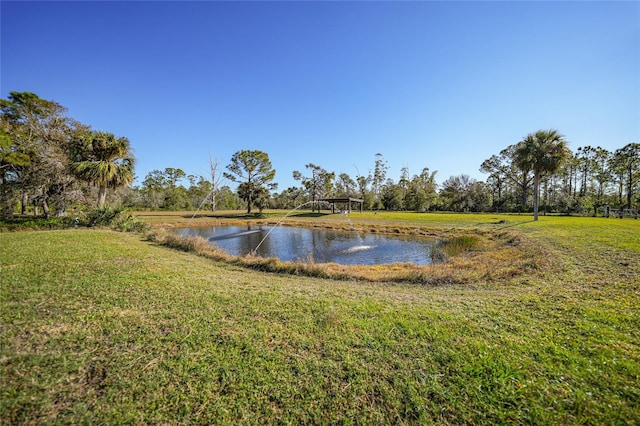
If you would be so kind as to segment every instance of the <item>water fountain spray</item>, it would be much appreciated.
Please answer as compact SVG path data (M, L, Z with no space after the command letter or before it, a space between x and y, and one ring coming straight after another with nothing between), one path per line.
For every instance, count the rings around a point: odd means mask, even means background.
M274 229L278 226L291 214L306 205L313 203L317 203L319 201L315 200L314 200L303 203L291 210L274 225L266 234L263 238L251 252L252 255L255 255L257 251L262 244L267 238ZM327 203L323 201L319 202L325 203Z
M187 223L186 227L185 227L181 233L181 237L184 237L186 232L189 227L190 224L193 220L198 212L209 198L210 197L211 197L216 189L215 188L210 191L210 192L203 200L190 219Z

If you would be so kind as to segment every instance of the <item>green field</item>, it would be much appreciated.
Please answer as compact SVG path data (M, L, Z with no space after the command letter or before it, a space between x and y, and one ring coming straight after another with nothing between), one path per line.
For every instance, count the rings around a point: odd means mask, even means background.
M2 424L606 424L640 424L640 220L542 216L535 224L529 216L390 213L354 213L349 217L357 223L443 230L456 229L512 233L547 258L539 266L504 279L475 279L452 285L376 282L354 279L336 280L262 272L161 246L140 236L101 229L81 229L0 233L0 414ZM141 217L155 225L178 226L188 220L188 214L146 215ZM322 217L327 221L345 220L337 215ZM212 218L196 218L199 225ZM311 222L319 218L295 218Z

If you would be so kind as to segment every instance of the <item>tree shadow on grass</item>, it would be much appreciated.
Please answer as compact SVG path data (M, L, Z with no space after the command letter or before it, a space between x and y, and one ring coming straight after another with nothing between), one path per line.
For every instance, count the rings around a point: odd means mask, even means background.
M499 229L505 229L514 227L535 222L536 221L532 219L532 220L517 222L500 227ZM494 224L499 224L500 222L496 223L491 223ZM504 222L507 223L509 222Z
M214 219L258 219L281 218L281 214L257 213L248 214L244 213L227 213L223 214L211 213L201 213L203 214L188 215L184 215L181 217L188 219L192 218L197 219L207 218ZM330 213L325 213L317 212L313 213L305 212L300 212L302 213L292 214L287 217L310 218L323 217L332 214Z
M300 218L305 217L310 218L323 217L329 215L331 215L331 213L299 213L297 214L293 214L288 216L291 217L298 217Z
M201 214L187 215L182 215L183 218L209 218L214 219L218 218L235 219L256 219L268 217L269 216L257 213L248 214L244 213L230 214L206 213Z

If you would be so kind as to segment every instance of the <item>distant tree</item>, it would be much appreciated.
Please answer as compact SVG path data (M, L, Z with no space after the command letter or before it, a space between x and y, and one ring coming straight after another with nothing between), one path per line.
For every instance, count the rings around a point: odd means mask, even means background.
M472 199L473 199L471 190L472 186L476 181L468 175L462 174L464 175L452 176L442 183L442 188L440 191L440 197L444 207L446 210L457 211L470 211L473 207Z
M594 173L594 179L597 185L595 192L594 214L596 213L599 206L603 204L605 195L607 191L607 188L612 180L611 172L609 168L611 153L607 150L597 146L593 161Z
M357 186L358 190L358 194L359 198L363 200L363 208L368 209L372 208L374 203L373 200L373 193L369 190L368 186L370 182L370 177L366 177L359 174L356 179Z
M268 190L263 186L254 196L254 203L259 210L259 212L261 215L264 209L269 207L270 201L270 194Z
M397 185L400 191L401 191L402 199L400 207L400 210L407 210L407 198L409 189L410 181L409 168L405 165L401 170L401 175Z
M626 207L631 208L633 203L634 195L636 188L640 182L640 143L630 143L625 146L615 151L611 159L611 164L613 169L619 177L619 181L620 189L624 187L626 194ZM622 198L622 191L620 191L620 198Z
M117 138L112 133L97 131L92 131L83 135L75 141L74 161L71 166L75 175L84 180L98 187L98 194L97 205L102 208L106 202L107 188L115 188L132 184L134 177L134 167L135 161L128 138L122 137Z
M164 179L168 188L172 189L178 187L178 182L182 180L187 177L186 173L182 169L178 168L169 167L164 169Z
M211 195L212 191L212 186L210 181L201 176L192 175L188 175L187 178L190 184L189 188L187 190L189 201L188 203L190 208L196 209L208 207L212 201Z
M274 207L280 209L292 209L300 205L302 200L304 199L304 190L300 188L296 187L290 187L280 193L275 195L274 200Z
M211 190L210 192L211 202L211 210L214 211L216 210L216 200L218 192L220 188L221 182L223 176L219 169L220 161L216 157L215 161L211 156L209 156L210 162Z
M404 209L404 197L405 193L403 189L399 184L395 184L392 179L388 179L382 187L381 192L381 199L382 205L385 210L394 211L398 211Z
M504 170L509 181L513 185L517 188L517 194L514 194L514 199L520 198L520 210L526 208L528 196L529 188L533 180L533 175L530 168L522 168L518 166L515 159L517 143L507 147L500 152L500 158L507 166Z
M538 215L540 184L542 177L555 173L560 167L571 155L564 137L557 132L554 128L549 130L540 130L525 137L523 141L519 142L516 146L514 154L514 163L523 171L532 170L534 177L534 220L538 221Z
M220 210L235 210L239 208L238 203L238 199L237 195L233 192L229 186L222 186L218 191L216 198L216 208Z
M142 194L143 206L147 208L155 209L163 207L165 197L166 183L166 179L163 172L159 170L153 170L147 174L142 183L140 190Z
M158 208L172 210L182 210L198 207L205 197L209 194L210 184L204 178L191 175L187 176L185 172L179 168L167 167L164 171L154 170L148 173L143 181L141 190L144 202L144 207L151 208ZM180 183L186 179L190 182L189 190Z
M380 152L375 154L376 159L374 167L374 172L370 179L371 184L374 195L374 208L379 209L381 205L380 192L382 186L385 181L388 168L387 162L383 158L383 156Z
M594 160L596 152L595 148L588 146L583 147L579 147L574 155L578 165L578 170L580 174L580 188L578 193L580 197L585 197L589 191L589 184L591 180L591 175L594 168Z
M493 155L481 164L480 171L489 174L487 182L492 190L492 208L499 212L504 206L503 192L507 183L509 167L505 162L503 157L495 155Z
M605 190L612 180L612 178L609 168L609 161L610 155L609 151L600 147L585 146L578 148L570 165L572 168L569 173L574 172L576 182L573 185L573 192L572 197L578 208L593 208L593 214L596 215L598 209L604 202ZM578 179L580 184L580 188L576 195L576 189L578 185Z
M408 185L408 191L405 200L405 207L409 210L424 212L430 209L435 205L438 198L437 189L435 178L437 171L430 172L429 168L424 167L419 175L414 175Z
M308 194L311 202L312 200L312 211L315 211L316 205L318 200L331 194L333 187L333 181L335 178L335 172L329 172L323 168L314 164L310 163L304 166L311 171L311 176L306 177L300 171L293 171L293 178L300 181Z
M187 177L186 173L181 168L166 168L165 170L166 180L168 187L165 193L164 208L171 210L185 210L194 208L192 204L187 190L182 183Z
M469 186L468 189L469 209L474 212L488 211L491 207L491 188L486 183L474 180Z
M255 200L263 194L263 189L270 190L277 188L277 183L272 183L276 172L273 168L267 153L257 150L242 150L235 153L231 158L231 162L227 167L230 173L223 173L227 179L240 184L238 188L238 194L247 204L247 214L250 214L252 206Z
M356 184L354 180L346 173L341 173L338 177L336 183L336 195L342 197L353 197L356 193Z
M568 198L573 198L572 203L575 204L575 200L578 195L578 186L580 162L576 154L568 157L563 163L564 173L563 173L565 182L564 186L564 190Z

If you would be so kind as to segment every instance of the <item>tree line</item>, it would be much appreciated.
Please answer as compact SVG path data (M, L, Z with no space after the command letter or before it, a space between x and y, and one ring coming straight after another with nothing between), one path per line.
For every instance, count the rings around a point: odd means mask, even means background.
M425 167L413 176L406 167L402 169L398 181L388 178L389 166L381 153L375 153L371 168L366 175L338 174L314 163L305 164L304 169L293 171L292 176L299 184L277 192L276 173L267 153L257 150L239 150L222 171L218 160L210 159L211 174L206 177L186 174L181 168L168 167L148 173L140 185L133 187L135 161L128 139L107 132L97 131L66 116L65 107L27 92L11 92L7 99L1 99L0 140L0 174L3 180L0 195L0 215L5 218L17 212L50 215L64 215L69 207L84 208L91 204L102 206L107 202L142 209L188 210L199 209L219 210L244 209L250 214L254 208L292 209L306 203L314 210L321 207L317 200L333 197L348 197L361 199L366 210L485 212L533 212L536 220L540 211L598 215L608 206L615 208L636 208L640 203L640 143L630 143L612 152L600 147L584 146L573 152L569 149L565 137L554 129L535 131L482 162L479 170L488 176L485 181L479 181L464 174L449 177L440 184L435 181L437 172ZM220 185L223 177L236 186Z
M597 215L604 214L605 205L614 208L631 208L640 206L640 144L631 143L613 152L599 147L579 147L575 153L568 148L565 138L556 129L534 131L517 143L507 147L481 164L480 170L488 175L486 181L478 181L464 174L450 177L438 186L435 173L424 167L419 174L410 175L407 168L403 168L397 181L387 178L388 166L381 153L376 154L371 171L366 175L349 176L345 173L337 174L313 163L306 164L304 171L293 171L293 178L301 184L276 193L275 174L267 153L260 151L243 150L235 153L223 176L239 185L235 193L229 186L217 188L202 177L187 176L178 168L180 175L191 183L189 187L175 185L175 169L151 172L137 191L143 197L157 190L163 204L137 204L136 207L180 209L197 208L196 203L205 200L206 209L216 205L221 209L246 208L249 214L255 208L292 209L306 203L314 210L321 207L317 200L333 197L349 197L363 199L364 209L399 211L512 212L532 212L536 220L540 211ZM163 176L164 186L156 184L158 176ZM211 183L216 178L212 173Z
M603 212L606 205L615 208L638 208L640 204L640 143L630 143L612 152L598 146L583 146L573 152L567 148L564 138L554 130L537 132L529 135L521 141L502 150L499 154L493 155L481 164L480 170L488 175L486 183L490 198L490 210L500 212L527 211L538 205L545 211L587 214L596 215Z

